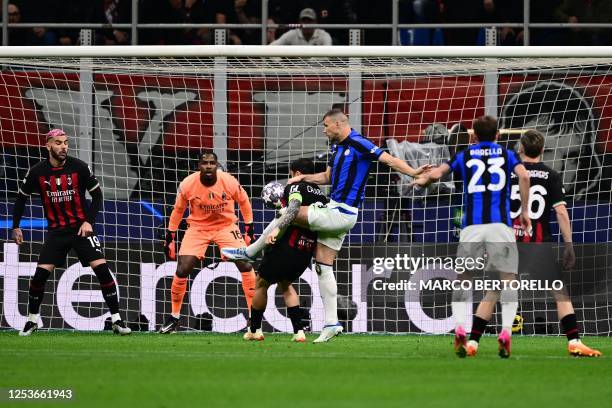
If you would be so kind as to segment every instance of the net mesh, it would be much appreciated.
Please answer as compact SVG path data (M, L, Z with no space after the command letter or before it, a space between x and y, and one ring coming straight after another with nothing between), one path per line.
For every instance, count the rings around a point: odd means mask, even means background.
M513 149L524 129L538 129L546 135L544 162L562 174L575 241L581 244L577 269L590 272L572 284L581 288L574 304L585 333L610 335L610 210L611 190L612 58L281 58L250 57L180 58L0 58L0 123L2 127L2 179L0 183L3 253L0 275L3 304L0 328L20 328L26 320L28 283L46 232L40 200L30 201L22 225L27 243L18 248L10 241L11 215L18 182L31 166L46 156L44 135L50 128L63 128L71 137L70 154L89 162L101 184L105 202L95 228L120 287L121 305L130 321L142 330L154 330L170 310L170 283L177 265L164 259L158 235L171 212L179 181L195 170L198 154L204 148L214 148L224 168L236 176L252 199L257 235L275 215L260 202L261 189L268 181L288 179L288 164L296 158L309 157L324 171L330 150L321 125L323 113L336 106L349 113L352 126L380 146L414 166L443 163L469 143L472 120L486 113L500 117L500 142ZM373 289L371 248L381 248L389 253L406 246L436 252L458 240L461 195L451 178L427 190L415 191L408 186L410 179L377 163L371 174L357 224L347 237L336 266L340 295L347 307L340 310L349 332L444 332L451 329L450 292L436 291L382 296ZM246 327L246 305L234 264L222 262L214 244L191 276L183 311L186 329L232 332ZM71 253L66 270L58 269L50 280L41 312L43 327L102 330L109 316L91 270L80 266ZM544 292L521 301L525 333L559 334L553 299ZM296 285L303 305L310 310L313 330L322 328L322 308L316 275L308 269ZM270 297L263 330L291 330L281 296ZM555 240L560 240L554 223Z

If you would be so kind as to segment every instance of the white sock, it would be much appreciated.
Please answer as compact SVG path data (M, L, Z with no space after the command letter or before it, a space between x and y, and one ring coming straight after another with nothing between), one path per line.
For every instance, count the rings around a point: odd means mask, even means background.
M30 313L28 316L28 321L30 321L34 323L38 323L40 316L40 314L34 314Z
M114 323L120 320L121 320L120 314L118 313L116 313L111 315L111 319L112 323Z
M172 317L176 318L177 319L178 319L180 318L180 314L173 314L172 312L172 315L171 313Z
M265 240L269 234L279 223L278 218L275 218L264 230L257 240L250 245L246 248L246 252L248 256L253 257L263 250L266 246Z
M512 334L512 325L517 312L518 306L518 294L515 290L505 289L507 290L502 290L500 300L501 305L502 323L502 329L507 330L510 335Z
M338 323L337 306L337 285L332 266L330 265L322 264L317 262L316 267L319 283L319 289L321 296L325 314L325 325L334 325Z
M459 326L463 327L465 323L465 318L467 307L467 302L463 301L454 301L450 303L452 312L455 322L455 328L458 328Z

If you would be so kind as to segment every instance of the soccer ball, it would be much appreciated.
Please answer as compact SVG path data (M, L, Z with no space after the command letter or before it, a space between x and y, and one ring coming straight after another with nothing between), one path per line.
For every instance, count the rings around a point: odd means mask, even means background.
M261 197L263 201L265 206L269 208L279 209L283 206L281 200L283 196L284 190L284 186L280 183L276 181L273 181L264 186Z

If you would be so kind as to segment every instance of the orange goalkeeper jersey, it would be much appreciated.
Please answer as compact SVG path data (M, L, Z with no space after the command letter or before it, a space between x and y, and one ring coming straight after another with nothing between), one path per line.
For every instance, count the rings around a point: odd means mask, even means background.
M211 186L206 186L201 183L199 171L187 176L180 184L177 193L175 206L171 216L168 228L172 231L176 231L186 208L189 204L190 214L187 219L190 226L206 230L214 230L234 224L238 221L235 209L235 201L239 204L240 210L245 223L253 223L253 217L252 208L248 196L235 177L218 169L216 183Z

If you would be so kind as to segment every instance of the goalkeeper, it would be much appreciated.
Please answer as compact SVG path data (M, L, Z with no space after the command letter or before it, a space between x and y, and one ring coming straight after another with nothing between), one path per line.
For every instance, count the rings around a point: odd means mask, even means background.
M278 283L282 290L287 309L287 313L292 323L294 333L292 341L297 342L305 342L306 338L303 330L302 321L303 314L299 305L299 299L291 285L306 269L312 263L312 256L317 244L317 233L302 227L290 225L297 215L300 207L326 204L329 200L317 185L301 181L286 185L282 200L287 209L279 219L277 227L281 232L277 235L269 235L266 240L267 244L272 245L266 248L259 268L255 294L251 311L251 324L244 338L248 340L263 340L264 336L261 327L263 315L267 305L267 290L271 284ZM290 166L290 178L296 177L307 174L314 174L314 164L310 159L302 158L292 162Z
M176 202L170 218L163 250L170 260L176 260L176 233L186 208L189 204L190 214L187 219L188 228L183 238L178 255L178 263L171 290L172 312L159 332L163 334L172 333L178 329L181 308L186 290L188 276L198 261L203 259L209 243L215 243L221 248L227 247L244 246L253 240L253 212L248 196L237 180L229 174L218 169L218 157L213 151L204 151L199 158L198 171L188 176L180 183L176 198ZM242 276L242 285L250 314L251 304L255 289L255 273L250 263L242 261L235 263ZM235 201L239 205L245 226L245 240L237 225L238 219L235 212Z

